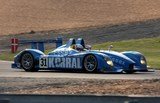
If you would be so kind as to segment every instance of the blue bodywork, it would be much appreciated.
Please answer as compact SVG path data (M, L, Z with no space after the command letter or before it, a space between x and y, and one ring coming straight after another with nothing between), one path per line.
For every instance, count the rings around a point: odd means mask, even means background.
M100 51L100 52L105 54L109 56L113 62L113 63L116 69L117 68L124 68L122 69L129 68L133 68L133 70L134 72L139 71L144 71L142 72L147 71L148 71L147 67L147 63L145 58L141 53L134 51L126 51L121 53L119 52L111 51L105 50L107 51Z
M141 53L137 52L123 52L121 53L113 51L97 50L92 50L84 49L83 51L78 51L71 47L76 44L80 44L85 48L85 44L83 39L81 38L77 39L77 41L74 40L76 39L71 38L66 44L59 47L47 54L47 55L40 51L41 50L33 49L26 49L17 54L14 58L14 63L12 64L12 68L14 68L23 69L21 61L22 55L27 52L28 53L29 53L33 56L34 60L34 69L39 70L84 70L84 58L89 55L93 55L96 59L97 63L96 71L99 72L124 72L122 71L128 72L139 71L144 70L142 71L147 71L146 62L145 58ZM144 62L145 60L145 64Z
M126 52L122 52L122 54L133 60L135 62L134 69L136 71L148 71L147 68L147 63L146 58L143 56L144 55L139 52L135 51L124 51Z

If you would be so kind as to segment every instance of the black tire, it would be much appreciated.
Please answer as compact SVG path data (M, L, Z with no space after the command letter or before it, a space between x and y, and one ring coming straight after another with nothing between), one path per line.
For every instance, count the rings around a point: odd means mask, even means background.
M21 57L21 61L20 62L23 69L28 72L34 72L39 71L35 69L34 66L35 65L33 55L32 54L28 52L24 52Z
M84 58L83 63L83 68L84 68L86 72L96 72L97 70L98 63L96 57L94 55L90 54L88 56L87 54Z

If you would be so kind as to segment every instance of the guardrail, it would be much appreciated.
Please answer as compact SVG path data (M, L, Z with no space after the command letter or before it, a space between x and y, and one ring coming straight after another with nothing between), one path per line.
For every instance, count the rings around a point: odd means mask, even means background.
M14 53L17 51L18 47L19 44L23 44L21 45L26 44L31 44L31 48L33 49L37 49L42 51L43 53L45 49L44 47L44 43L56 43L56 48L62 45L63 41L62 43L62 39L63 38L59 37L55 39L51 39L39 40L20 40L16 38L12 38L11 41L11 52Z
M132 96L118 96L102 95L34 95L22 94L24 95L18 94L0 94L0 103L159 103L160 101L160 97L153 97L137 96L138 97Z

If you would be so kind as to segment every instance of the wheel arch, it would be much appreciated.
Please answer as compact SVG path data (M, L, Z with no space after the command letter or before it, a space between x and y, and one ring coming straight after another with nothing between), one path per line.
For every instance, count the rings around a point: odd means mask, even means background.
M44 53L39 50L33 49L26 49L22 51L17 55L18 59L19 64L20 63L23 55L26 53L30 53L32 56L34 60L34 65L35 63L34 67L36 68L39 62L38 63L39 57L42 55L46 55ZM22 69L22 64L21 67Z
M41 56L42 55L46 55L44 53L39 50L35 49L27 49L23 50L19 55L20 55L20 59L21 58L23 54L27 52L31 54L32 54L32 55L34 58L35 59Z

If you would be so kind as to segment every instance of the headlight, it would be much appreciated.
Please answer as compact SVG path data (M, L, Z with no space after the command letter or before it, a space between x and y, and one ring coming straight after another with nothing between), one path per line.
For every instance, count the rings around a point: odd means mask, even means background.
M144 65L145 63L146 65L146 61L144 57L141 57L140 62L140 63Z
M106 63L111 66L113 66L113 63L111 59L109 58L105 58Z
M108 60L107 63L108 65L113 66L113 62L110 60Z

